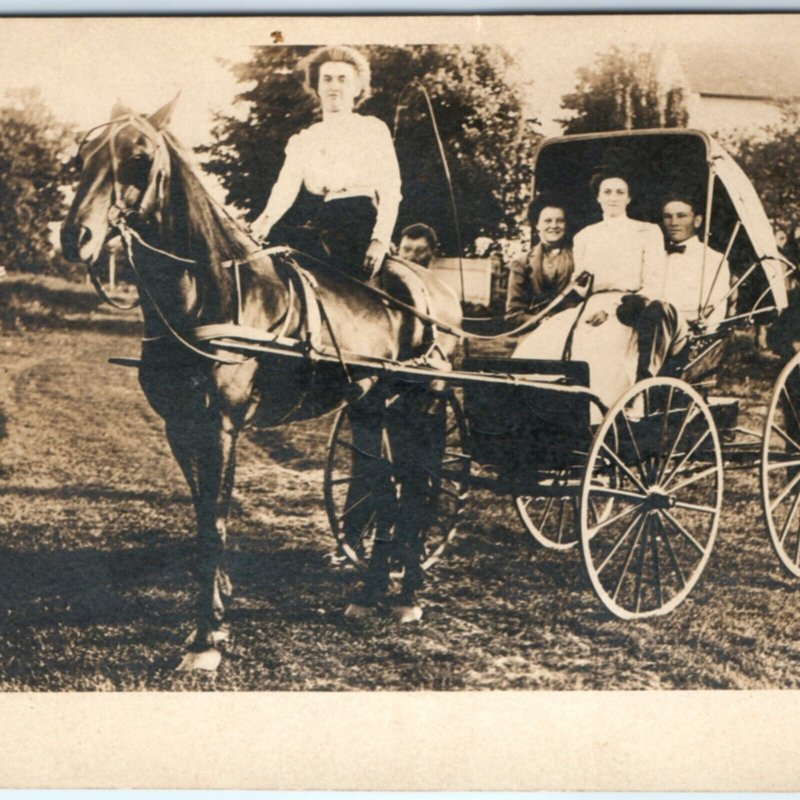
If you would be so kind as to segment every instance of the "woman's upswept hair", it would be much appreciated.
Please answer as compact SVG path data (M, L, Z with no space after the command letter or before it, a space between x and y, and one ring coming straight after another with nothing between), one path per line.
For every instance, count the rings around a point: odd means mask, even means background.
M318 97L319 72L322 64L330 62L342 62L352 65L361 83L361 90L356 99L356 104L360 103L370 96L371 92L370 86L371 74L369 63L364 55L354 48L342 45L319 47L313 51L300 62L299 67L304 73L304 86L307 92Z
M633 194L631 187L631 180L627 172L620 169L602 169L592 175L589 184L592 193L595 198L598 197L601 184L606 180L611 179L618 179L623 181L628 188L629 194Z

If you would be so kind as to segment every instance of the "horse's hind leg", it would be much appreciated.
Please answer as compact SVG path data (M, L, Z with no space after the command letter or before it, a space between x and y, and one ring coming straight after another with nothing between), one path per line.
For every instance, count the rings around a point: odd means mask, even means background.
M196 610L196 633L191 644L191 651L181 663L180 669L214 669L221 659L214 647L227 638L227 629L224 623L225 603L231 594L231 582L223 566L226 537L226 524L232 492L235 467L235 450L237 431L230 418L224 416L213 422L212 432L205 440L209 445L199 453L197 469L198 479L197 520L198 529L196 566L200 587Z

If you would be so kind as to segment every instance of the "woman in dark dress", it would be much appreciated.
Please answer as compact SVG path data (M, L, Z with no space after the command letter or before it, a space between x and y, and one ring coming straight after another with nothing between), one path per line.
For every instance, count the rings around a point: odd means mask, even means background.
M538 241L529 252L511 262L506 301L506 313L528 312L547 303L559 294L568 285L574 270L574 264L564 205L541 196L531 203L529 214L530 223Z

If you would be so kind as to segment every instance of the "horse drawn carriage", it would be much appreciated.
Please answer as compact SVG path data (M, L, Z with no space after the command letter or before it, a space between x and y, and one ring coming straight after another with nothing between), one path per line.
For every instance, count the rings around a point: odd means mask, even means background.
M759 467L764 515L772 543L784 566L800 576L800 527L797 513L800 502L800 417L797 410L800 364L794 359L777 379L762 432L754 432L738 425L740 399L717 395L715 389L726 342L738 328L773 319L787 306L786 271L791 268L778 253L770 224L748 178L715 141L699 131L652 130L561 137L545 141L536 155L534 191L566 193L581 223L590 215L589 176L608 146L624 148L639 166L647 189L634 212L637 218L659 220L657 201L681 164L681 178L700 184L705 198L702 239L710 265L707 273L717 278L721 256L733 266L725 319L709 323L711 285L702 285L683 358L669 373L633 383L617 398L600 397L592 388L591 375L626 354L606 351L594 363L561 359L464 358L459 370L446 374L442 403L449 407L448 444L436 469L426 468L439 488L439 505L425 561L433 564L453 531L469 482L511 494L523 525L541 546L560 551L580 547L591 584L603 604L619 618L637 618L666 613L678 605L697 582L712 550L722 510L723 471L726 465ZM342 524L353 503L370 503L368 487L353 494L352 446L345 409L334 422L324 484L331 527L347 557L361 565L374 529L374 515L366 518L361 538L353 540ZM391 462L391 442L385 436L381 459ZM480 466L470 476L469 461Z
M593 588L610 613L632 619L667 613L684 600L700 577L714 545L722 509L723 469L726 464L759 466L767 527L781 562L800 575L800 411L796 402L800 360L790 362L777 380L762 434L737 426L737 401L713 394L726 339L740 326L775 317L786 308L785 270L761 204L742 170L708 136L696 131L646 131L559 138L544 142L535 158L535 192L553 187L571 194L579 215L587 216L587 174L609 143L634 152L656 197L676 161L703 186L706 197L703 237L729 259L735 280L727 296L738 298L722 322L707 325L700 296L686 357L674 372L636 382L612 400L595 392L592 377L604 364L558 358L504 359L468 356L452 364L453 346L462 335L455 298L422 271L400 264L423 289L423 302L364 284L324 266L310 276L279 249L257 250L204 192L166 128L170 108L145 118L122 108L84 144L82 180L62 233L65 255L92 264L110 233L121 233L142 299L146 335L141 358L117 360L137 367L149 402L166 421L167 436L191 488L197 514L200 591L196 646L213 648L224 635L224 605L231 588L222 562L236 435L244 424L264 414L270 424L336 411L323 485L331 528L345 556L358 565L375 564L375 552L392 537L392 527L412 533L411 560L401 561L406 578L436 561L453 534L470 485L485 484L512 497L525 527L543 547L580 549ZM655 221L657 212L646 200L634 213ZM523 327L546 323L548 308Z

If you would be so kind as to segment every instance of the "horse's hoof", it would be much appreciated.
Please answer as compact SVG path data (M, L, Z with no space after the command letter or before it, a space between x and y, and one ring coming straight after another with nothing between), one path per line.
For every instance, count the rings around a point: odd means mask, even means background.
M349 603L344 612L344 617L350 619L363 619L373 617L377 615L377 610L375 606L356 603Z
M218 668L221 661L221 653L215 649L209 649L197 652L190 652L185 655L177 668L178 671L193 671L197 670L210 671L214 671Z
M392 606L390 615L394 622L401 624L416 622L420 621L423 615L423 611L421 606L417 604L411 605L396 605Z
M220 628L210 631L200 643L198 640L198 632L196 627L186 639L184 644L189 647L194 645L201 644L208 647L215 647L220 644L227 642L230 636L229 630L225 625Z

